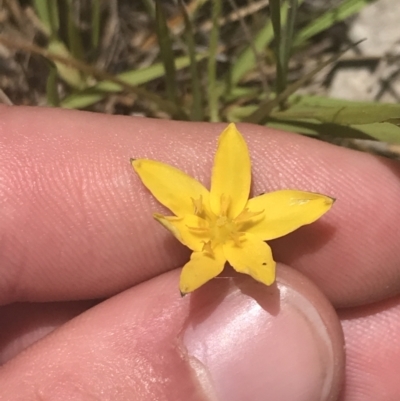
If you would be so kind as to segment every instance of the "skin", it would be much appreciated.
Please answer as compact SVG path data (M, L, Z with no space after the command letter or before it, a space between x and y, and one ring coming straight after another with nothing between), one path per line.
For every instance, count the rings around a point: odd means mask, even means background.
M299 295L312 305L325 327L333 357L328 363L333 369L331 387L323 399L344 401L393 400L400 392L400 385L396 372L400 372L400 277L398 244L400 240L398 201L400 197L400 168L397 162L341 148L311 139L250 125L237 125L248 143L253 165L253 194L288 188L319 192L337 198L331 211L319 221L283 238L270 242L276 260L294 269L278 264L278 284L268 289L243 276L214 280L193 294L181 299L178 290L179 267L187 261L189 252L151 218L153 212L167 213L143 187L129 164L130 158L148 157L172 164L208 185L217 137L226 124L188 123L103 115L53 109L1 106L0 111L0 233L0 363L0 400L104 399L171 400L207 400L207 393L193 377L191 354L197 327L202 339L212 329L216 332L243 308L262 308L262 315L254 323L267 336L271 327L284 335L300 315L295 311ZM242 324L243 345L235 352L246 354L253 341L252 333ZM285 370L279 371L270 391L280 394L287 381ZM282 348L296 352L296 341L288 335ZM346 344L346 364L343 358L342 335L338 319L331 305L337 309ZM316 353L325 359L326 349L316 347ZM264 399L258 394L247 399ZM294 374L304 376L304 368ZM289 316L288 321L281 321L281 316Z

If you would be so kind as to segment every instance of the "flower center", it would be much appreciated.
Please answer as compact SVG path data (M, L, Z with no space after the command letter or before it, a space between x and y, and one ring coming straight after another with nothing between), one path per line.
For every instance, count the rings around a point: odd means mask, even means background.
M194 214L207 220L209 224L208 227L189 227L191 230L208 234L205 235L210 239L204 244L204 250L211 252L214 247L219 244L223 244L230 240L234 242L236 246L241 246L240 237L245 234L238 229L245 222L264 212L251 212L246 208L234 219L227 216L231 201L229 196L221 195L221 204L219 216L210 216L205 213L202 201L202 196L198 199L192 199L194 207Z
M212 242L221 243L225 243L226 241L234 239L234 237L238 237L239 233L236 225L234 221L226 216L222 215L217 218L214 224L210 224L210 237Z

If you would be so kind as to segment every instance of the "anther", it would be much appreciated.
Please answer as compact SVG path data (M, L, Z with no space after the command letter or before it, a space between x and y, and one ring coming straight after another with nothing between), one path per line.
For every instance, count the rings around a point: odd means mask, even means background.
M199 215L203 212L203 208L202 195L200 195L198 199L191 198L194 208L194 213L195 215Z

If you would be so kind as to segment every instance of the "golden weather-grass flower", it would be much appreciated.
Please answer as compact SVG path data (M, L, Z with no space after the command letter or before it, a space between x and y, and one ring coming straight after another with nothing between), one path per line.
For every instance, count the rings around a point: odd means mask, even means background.
M268 193L249 199L251 180L251 162L246 142L234 124L230 124L220 135L212 172L211 187L208 191L200 182L174 167L154 160L142 159L132 160L132 165L144 184L157 200L172 212L173 216L154 214L154 218L170 231L182 243L193 251L189 262L185 264L181 273L179 287L182 295L193 291L221 273L227 261L237 272L247 274L265 285L271 285L275 280L275 271L276 265L270 248L266 241L281 237L304 225L312 223L328 211L334 202L333 198L317 193L294 190L281 190Z

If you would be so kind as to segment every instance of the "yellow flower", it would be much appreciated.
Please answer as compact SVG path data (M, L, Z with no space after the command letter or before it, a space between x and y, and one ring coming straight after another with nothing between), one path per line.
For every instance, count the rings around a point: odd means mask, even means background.
M258 281L270 286L275 280L275 263L269 245L265 242L285 235L304 225L314 222L330 209L335 199L316 193L293 190L281 190L265 194L249 199L251 180L251 162L246 142L233 123L221 133L212 171L211 187L210 192L198 181L172 166L156 161L144 159L132 160L132 165L144 184L157 200L173 212L175 216L166 216L154 214L155 219L174 234L177 239L193 251L190 260L183 268L180 279L180 290L182 294L190 293L221 273L227 261L238 272L248 274Z

